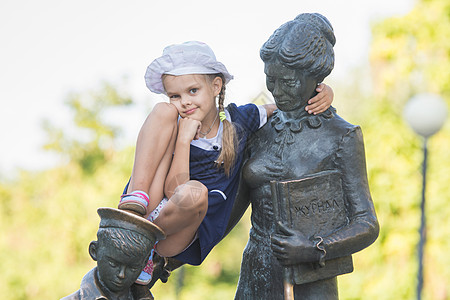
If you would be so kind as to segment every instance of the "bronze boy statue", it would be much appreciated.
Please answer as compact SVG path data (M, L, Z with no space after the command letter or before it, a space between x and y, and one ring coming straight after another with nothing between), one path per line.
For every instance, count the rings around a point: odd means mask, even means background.
M89 253L93 260L97 262L97 266L88 272L83 278L79 290L72 294L63 298L63 300L81 299L136 300L154 299L149 289L139 289L134 283L146 264L152 249L157 241L164 238L164 233L155 225L145 219L121 210L109 208L99 208L98 213L101 219L97 236L98 241L92 241L89 246Z

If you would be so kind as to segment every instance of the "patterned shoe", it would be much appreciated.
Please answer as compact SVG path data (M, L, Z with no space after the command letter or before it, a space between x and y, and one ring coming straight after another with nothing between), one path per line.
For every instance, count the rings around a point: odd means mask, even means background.
M119 209L128 210L139 214L143 216L145 215L147 211L147 207L149 203L149 199L148 194L142 191L133 191L132 193L128 194L123 194L119 203L118 207Z
M154 267L153 262L153 256L156 245L155 246L151 251L151 254L147 263L143 270L136 281L134 282L137 284L142 285L146 285L150 283L151 281Z

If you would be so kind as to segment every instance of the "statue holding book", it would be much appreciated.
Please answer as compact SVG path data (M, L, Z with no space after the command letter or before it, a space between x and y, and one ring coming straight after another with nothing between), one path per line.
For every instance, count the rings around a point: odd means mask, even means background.
M281 25L261 48L260 55L265 64L266 84L279 108L265 126L258 131L248 145L248 159L243 168L240 196L236 209L245 210L248 201L252 206L252 226L248 243L244 252L236 299L284 299L283 295L297 299L338 299L337 275L353 272L352 255L373 243L378 235L379 227L368 185L363 139L360 127L349 123L340 117L332 107L320 115L310 115L304 110L308 100L314 95L316 86L332 71L334 64L333 46L335 42L334 32L328 20L321 14L299 14L294 20Z

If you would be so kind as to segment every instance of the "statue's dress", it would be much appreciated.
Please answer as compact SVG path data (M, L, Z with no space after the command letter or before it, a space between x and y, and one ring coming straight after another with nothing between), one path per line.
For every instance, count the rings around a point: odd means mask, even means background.
M326 259L348 256L370 245L378 236L378 223L368 187L363 139L360 127L350 124L334 113L334 109L330 108L323 114L316 116L307 116L298 121L286 120L282 111L276 111L271 120L255 134L248 144L249 157L243 168L243 185L248 191L252 208L250 237L243 254L240 277L235 299L279 299L283 299L283 282L282 267L273 254L271 248L270 236L276 231L272 206L270 180L288 180L300 178L306 175L326 170L337 170L341 172L346 207L348 212L348 224L325 239L327 255ZM337 283L336 276L328 279L294 286L295 299L337 299Z

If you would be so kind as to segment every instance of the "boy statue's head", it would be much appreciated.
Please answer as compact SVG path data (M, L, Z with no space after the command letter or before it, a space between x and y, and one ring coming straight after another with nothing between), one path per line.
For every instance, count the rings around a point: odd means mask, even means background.
M92 241L89 246L89 252L93 260L97 262L97 277L102 289L107 289L103 292L110 293L119 293L127 292L145 266L154 245L158 240L164 239L164 233L156 226L147 220L122 210L107 208L99 208L98 213L101 219L97 236L97 241Z

